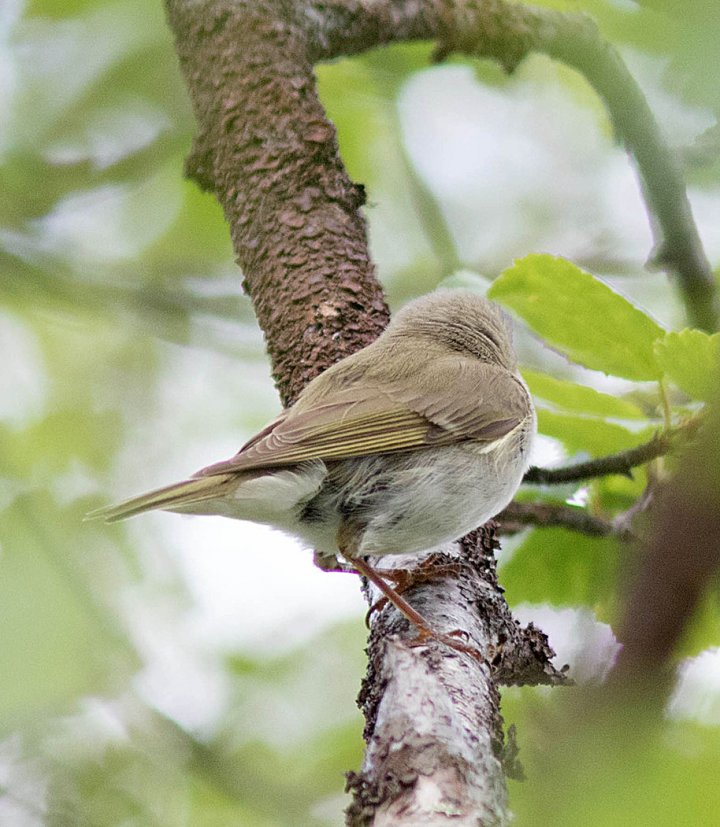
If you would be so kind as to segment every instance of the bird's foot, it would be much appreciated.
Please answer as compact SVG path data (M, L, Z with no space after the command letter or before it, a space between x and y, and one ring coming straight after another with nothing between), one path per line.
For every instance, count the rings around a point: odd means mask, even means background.
M418 631L418 636L408 641L408 645L414 647L426 644L430 640L435 640L459 652L469 655L483 664L486 660L481 652L474 647L457 640L458 636L468 638L468 634L460 630L455 630L449 633L438 633L433 630L426 619L408 603L406 599L396 592L371 565L361 558L349 558L358 573L365 577L379 589L384 596Z
M401 594L415 586L432 581L437 578L453 574L458 574L461 570L462 562L449 562L445 559L438 563L442 556L438 554L432 554L413 569L381 569L376 571L385 579L392 581L394 593ZM369 627L373 614L382 610L389 601L385 595L375 602L368 610L365 617L366 626Z
M323 571L330 572L350 573L357 574L356 569L350 565L341 561L334 554L328 554L315 550L313 554L313 564Z

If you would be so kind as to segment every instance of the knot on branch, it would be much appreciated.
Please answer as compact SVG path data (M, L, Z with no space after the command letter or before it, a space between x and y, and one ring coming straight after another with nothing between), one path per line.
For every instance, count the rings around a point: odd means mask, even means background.
M215 189L215 181L213 171L213 153L208 143L199 136L196 136L191 150L185 159L184 170L185 176L196 183L202 191L212 193Z
M547 635L531 622L524 628L515 620L508 639L500 642L493 663L496 684L507 686L537 685L570 686L575 683L568 675L569 665L565 664L559 670L551 663L556 654L550 645Z

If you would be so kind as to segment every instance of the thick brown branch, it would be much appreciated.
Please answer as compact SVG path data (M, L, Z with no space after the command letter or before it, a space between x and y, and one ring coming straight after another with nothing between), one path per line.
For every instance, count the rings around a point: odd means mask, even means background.
M264 0L187 2L167 0L168 13L200 130L187 165L189 173L205 188L214 192L224 209L239 262L261 326L265 334L278 388L285 404L293 400L309 379L342 357L374 340L388 321L388 312L368 254L365 220L359 211L364 201L364 190L350 181L338 155L335 131L318 101L305 32L294 18L291 4Z

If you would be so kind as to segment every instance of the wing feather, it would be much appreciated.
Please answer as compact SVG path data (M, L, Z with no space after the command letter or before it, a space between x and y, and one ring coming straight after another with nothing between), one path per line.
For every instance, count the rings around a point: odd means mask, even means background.
M205 468L196 475L203 476L257 468L281 466L314 460L337 460L381 452L386 453L414 450L471 439L483 442L495 441L516 428L529 414L529 397L523 384L506 370L482 362L454 356L431 360L412 375L388 371L388 377L373 377L373 383L367 377L324 394L322 403L306 402L302 394L298 401L252 439L232 459Z

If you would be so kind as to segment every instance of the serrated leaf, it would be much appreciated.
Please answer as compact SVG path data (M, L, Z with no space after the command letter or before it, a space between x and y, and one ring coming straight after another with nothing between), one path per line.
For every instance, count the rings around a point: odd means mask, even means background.
M637 405L622 399L598 391L590 387L554 377L547 374L527 369L522 369L522 375L532 394L565 410L605 417L625 419L645 419L645 414Z
M510 307L524 319L528 325L552 346L580 365L609 374L633 380L655 380L660 378L661 372L654 355L653 344L665 332L656 322L603 282L566 260L545 254L524 257L502 273L488 291L488 296Z
M655 342L655 355L661 368L680 389L693 399L707 401L717 395L717 384L720 367L720 333L709 335L697 329L686 329L682 331L667 333L663 338Z
M570 453L583 452L595 457L613 453L631 448L649 439L654 430L649 428L634 432L618 424L599 419L558 413L542 408L537 410L539 432L560 441Z

